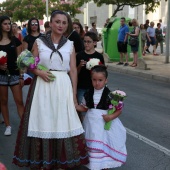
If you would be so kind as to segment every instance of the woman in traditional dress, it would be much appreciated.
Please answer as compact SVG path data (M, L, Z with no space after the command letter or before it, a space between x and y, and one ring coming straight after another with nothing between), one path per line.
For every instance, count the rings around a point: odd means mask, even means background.
M39 64L43 65L49 69L49 71L45 71L34 69L32 72L36 75L31 85L28 96L24 114L19 129L13 161L17 166L28 166L32 169L40 169L49 170L61 168L63 169L70 168L74 168L77 166L88 163L88 158L83 134L84 130L83 129L75 108L77 104L76 94L77 76L75 54L73 43L64 37L63 34L66 30L68 26L68 20L66 14L61 11L57 10L52 12L50 22L51 31L37 39L33 47L33 56L39 56L40 60ZM54 81L50 81L53 74L55 77Z

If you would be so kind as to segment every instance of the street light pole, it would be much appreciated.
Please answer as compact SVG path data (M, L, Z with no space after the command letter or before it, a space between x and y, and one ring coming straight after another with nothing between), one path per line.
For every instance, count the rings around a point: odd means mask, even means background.
M170 39L170 0L168 0L168 8L167 12L168 10L167 15L167 21L166 36L166 56L165 63L169 63L169 53Z
M46 12L47 22L48 20L48 0L46 0Z

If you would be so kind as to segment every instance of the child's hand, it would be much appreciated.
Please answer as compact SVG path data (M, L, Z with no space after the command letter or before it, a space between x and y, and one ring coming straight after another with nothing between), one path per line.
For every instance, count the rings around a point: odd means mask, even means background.
M103 118L105 122L108 122L112 120L112 115L102 115Z
M85 106L80 105L76 105L75 107L78 112L87 112L88 108L83 107Z

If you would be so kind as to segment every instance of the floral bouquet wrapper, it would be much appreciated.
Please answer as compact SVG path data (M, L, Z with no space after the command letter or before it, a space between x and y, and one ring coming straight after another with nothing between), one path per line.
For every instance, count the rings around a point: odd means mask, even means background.
M98 65L102 64L100 60L96 58L91 58L86 64L86 69L91 70L92 68L93 67L97 65Z
M39 57L34 57L32 53L28 50L27 49L25 50L18 56L17 61L17 65L19 69L24 70L26 69L24 68L33 69L37 69L46 71L50 70L48 68L40 64L38 64L40 60ZM55 76L53 74L49 77L51 81L54 81L55 80Z
M112 114L117 110L121 110L123 107L123 101L126 96L126 93L122 91L118 90L114 90L116 91L110 92L109 97L111 102L110 106L109 104L108 114ZM108 121L110 122L106 122L104 128L106 130L110 130L111 125L112 121Z

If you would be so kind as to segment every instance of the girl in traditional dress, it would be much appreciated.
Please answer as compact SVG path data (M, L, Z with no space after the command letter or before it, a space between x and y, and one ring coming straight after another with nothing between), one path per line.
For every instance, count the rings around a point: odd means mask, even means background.
M92 170L98 170L118 167L125 163L127 155L125 141L126 143L126 131L124 127L118 117L122 111L123 104L119 106L116 111L112 114L107 114L110 103L109 95L110 91L106 86L108 73L107 72L106 67L102 65L92 67L91 73L93 88L86 92L83 99L82 104L75 108L79 111L87 111L83 124L84 125L86 142L88 149L89 159L89 163L87 167ZM112 121L111 125L110 130L104 130L105 123L111 121Z
M69 168L74 168L79 165L88 163L88 157L83 133L84 131L75 108L77 104L76 93L77 75L75 53L73 43L64 37L63 34L66 30L68 26L68 20L66 14L61 11L57 10L52 12L50 22L51 31L37 39L33 47L33 56L39 56L40 60L39 64L45 65L50 71L46 71L35 69L32 72L36 75L31 85L28 96L24 114L19 129L13 161L17 166L28 166L32 169L36 169L51 170L60 168L64 169ZM51 77L53 77L53 81L51 81Z

